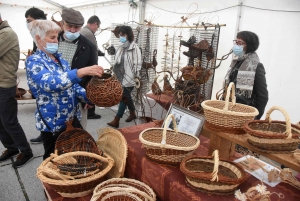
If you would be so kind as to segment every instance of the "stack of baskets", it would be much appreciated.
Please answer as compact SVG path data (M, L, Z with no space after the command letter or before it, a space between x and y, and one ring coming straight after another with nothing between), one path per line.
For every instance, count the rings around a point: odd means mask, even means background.
M233 162L223 159L219 160L218 150L214 150L213 157L206 156L208 157L192 156L188 157L184 159L180 165L180 170L184 173L186 177L186 181L188 185L197 190L209 193L222 195L233 194L237 187L246 179L246 175L244 169L239 165Z
M226 97L225 101L217 100L207 100L202 102L201 106L203 107L206 120L206 126L211 129L215 131L219 131L236 134L244 134L245 132L242 127L247 120L252 120L259 114L257 109L253 107L242 104L236 103L234 83L230 83L226 93ZM231 92L231 98L232 102L229 102L230 90Z
M249 134L248 139L249 144L253 146L256 149L263 152L274 153L289 153L297 150L300 142L300 126L295 125L290 123L290 119L288 114L282 107L274 106L267 112L265 120L256 120L245 122L244 127L245 131ZM272 121L270 117L271 113L276 110L281 111L285 117L285 121Z
M98 185L95 189L93 193L93 198L92 196L91 201L103 201L107 200L114 201L154 201L156 200L156 196L154 192L150 187L143 183L139 181L133 179L119 178L115 178L106 181Z
M190 134L182 132L178 132L178 130L174 115L170 114L167 118L165 122L164 128L150 128L143 131L139 136L139 138L143 145L146 150L146 157L156 162L161 163L172 165L179 165L182 160L186 157L193 154L194 150L198 148L200 144L200 140L196 137ZM173 124L175 130L167 129L170 118L172 118Z

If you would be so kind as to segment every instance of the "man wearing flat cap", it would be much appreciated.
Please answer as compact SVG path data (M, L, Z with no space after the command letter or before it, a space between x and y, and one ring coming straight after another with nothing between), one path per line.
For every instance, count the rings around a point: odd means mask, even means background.
M62 53L62 57L68 61L72 69L79 69L88 66L97 65L98 59L96 48L87 38L83 36L79 33L84 23L84 19L81 13L71 8L62 9L63 31L59 35L58 42L59 40L59 47L58 52ZM82 127L86 130L87 120L87 111L85 108L83 103L80 106L82 116L81 121ZM85 88L87 84L91 78L90 76L85 76L79 84Z

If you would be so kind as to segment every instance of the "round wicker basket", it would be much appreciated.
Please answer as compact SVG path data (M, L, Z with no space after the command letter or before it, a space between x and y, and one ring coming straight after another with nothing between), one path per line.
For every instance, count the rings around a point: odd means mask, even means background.
M59 194L64 197L68 197L72 198L77 197L81 197L87 195L92 192L97 185L105 180L105 176L110 170L114 166L114 161L111 157L106 154L105 153L103 157L96 154L86 152L79 151L75 152L71 152L57 156L53 155L44 160L37 170L37 177L44 183L48 184ZM94 158L102 162L102 166L101 171L95 172L89 176L83 178L75 179L70 176L61 174L53 168L53 162L60 162L69 161L73 158L78 156L82 156Z
M102 77L98 77L94 76L87 85L86 88L86 95L89 100L94 104L100 107L111 107L118 104L121 101L122 97L123 91L121 83L117 80L116 81L115 77L108 73L104 73Z
M213 157L207 156L208 157L192 156L188 157L184 159L180 165L180 169L185 175L187 184L199 191L203 191L208 193L225 195L228 194L233 194L238 185L242 183L246 178L246 174L243 168L239 165L233 162L223 159L219 160L218 150L214 150Z
M178 130L174 115L170 114L167 118L165 122L169 122L170 118L172 118L174 129L175 130L167 129L168 125L169 124L165 123L164 128L152 128L144 130L139 136L139 138L146 150L146 154L147 158L156 162L161 163L172 165L179 165L182 160L186 157L192 154L194 150L198 148L200 144L200 140L196 137L190 134L182 132L178 132Z
M133 179L121 178L114 178L101 183L94 189L93 196L90 201L103 201L109 198L109 200L114 201L124 201L122 200L131 201L154 201L156 200L156 196L154 192L149 186L142 182Z
M271 153L281 153L286 152L288 153L297 150L300 142L300 126L295 125L291 124L289 116L286 111L282 108L277 106L273 106L268 112L267 111L265 120L257 120L249 121L244 124L244 130L249 134L248 141L254 148L259 150L259 151ZM272 121L270 117L271 113L276 110L280 111L284 116L286 121Z
M230 83L226 93L226 97L225 101L219 100L207 100L201 103L202 108L203 107L206 120L209 124L211 129L215 131L219 131L237 134L244 134L245 132L242 127L247 120L252 120L259 114L257 109L253 107L242 104L236 103L234 83ZM231 92L231 96L232 102L229 102L230 90Z

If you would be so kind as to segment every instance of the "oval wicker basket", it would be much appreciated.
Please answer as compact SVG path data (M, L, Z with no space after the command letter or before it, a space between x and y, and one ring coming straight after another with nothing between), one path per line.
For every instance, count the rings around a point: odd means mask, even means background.
M105 176L110 170L114 166L114 161L111 157L104 153L104 157L97 155L97 154L79 151L75 152L72 152L60 155L61 156L53 157L56 155L53 155L44 160L37 170L37 176L41 181L41 182L49 184L57 193L64 197L68 197L72 198L77 197L81 197L87 195L92 192L97 185L105 180ZM101 171L95 173L83 178L75 179L67 175L67 176L61 174L57 171L51 167L53 163L51 161L55 162L66 161L66 160L70 161L70 159L77 156L86 156L97 159L102 162L102 167Z
M122 97L123 91L121 83L117 80L116 81L115 77L108 73L104 73L102 77L98 77L94 76L87 85L86 88L86 95L89 100L94 104L100 107L111 107L118 104L121 101Z
M263 152L274 153L281 153L286 152L288 153L297 150L298 146L300 142L300 127L296 125L291 124L289 116L286 111L282 108L277 106L273 106L266 114L265 120L257 120L249 121L244 124L244 129L249 135L248 140L249 144L253 146L256 149ZM276 110L278 110L285 116L285 121L272 121L270 117L271 113Z
M186 178L186 183L197 190L209 193L225 195L229 194L233 194L239 184L246 180L246 174L243 168L239 165L233 162L223 159L219 160L219 155L218 150L215 150L212 157L208 156L207 157L193 156L188 157L184 159L180 165L180 170L185 174Z
M143 131L140 133L139 138L143 145L146 150L146 154L147 158L156 162L161 163L172 165L179 165L182 160L186 157L192 154L194 150L198 148L200 144L200 140L196 137L190 134L182 132L178 132L178 130L174 115L170 114L167 118L165 122L169 122L170 118L172 118L174 129L175 130L167 129L168 125L169 124L165 123L164 128L150 128Z
M142 182L133 179L121 178L114 178L101 183L95 188L93 192L93 196L90 201L103 201L109 198L109 200L114 201L125 201L123 200L130 201L154 201L156 200L156 196L154 192L149 186Z
M242 127L246 121L254 119L259 113L257 109L253 107L242 104L236 103L234 83L230 83L226 93L226 97L225 101L219 100L207 100L201 103L204 110L204 114L206 118L206 126L211 129L215 131L219 131L231 133L236 134L246 134ZM230 90L231 92L231 96L232 102L229 102Z

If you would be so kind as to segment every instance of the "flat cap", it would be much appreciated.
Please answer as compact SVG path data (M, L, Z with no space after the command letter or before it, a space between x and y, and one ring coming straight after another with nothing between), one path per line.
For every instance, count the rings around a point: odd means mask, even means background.
M75 10L71 8L67 8L62 10L62 19L67 23L71 25L82 26L84 23L84 18L80 12Z

